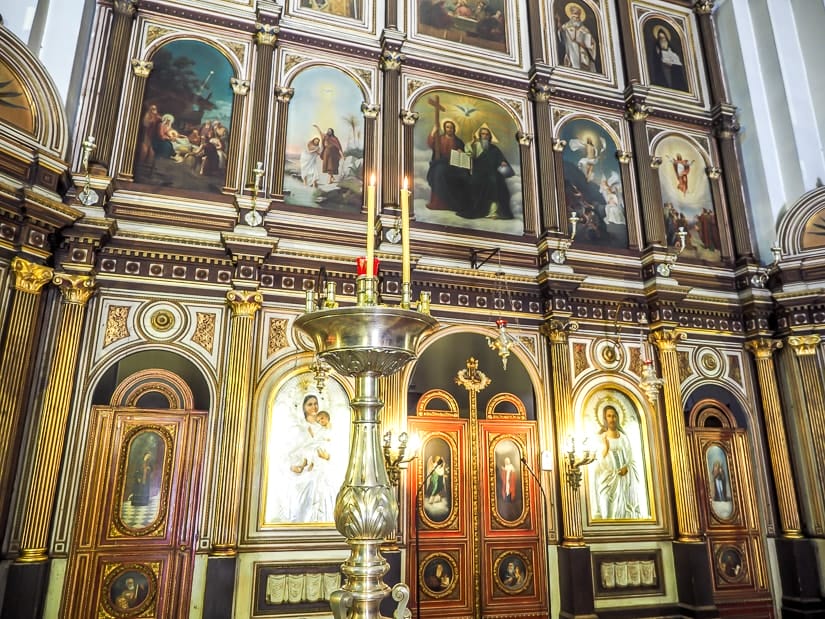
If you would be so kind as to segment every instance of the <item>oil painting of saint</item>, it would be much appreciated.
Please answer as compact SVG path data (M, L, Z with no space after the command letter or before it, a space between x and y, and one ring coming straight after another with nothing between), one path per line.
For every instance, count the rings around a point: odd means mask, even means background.
M527 588L530 583L530 568L522 554L515 552L507 552L498 561L495 576L496 584L508 594L512 594L520 592Z
M323 13L339 17L361 20L363 16L363 0L301 0L300 5L302 8L306 8Z
M118 616L131 616L135 613L145 609L155 594L155 585L154 578L150 578L140 569L121 569L115 571L107 586L108 592L107 606L114 610Z
M705 172L705 159L693 143L684 137L671 135L664 138L656 147L656 154L662 161L658 171L663 201L664 215L668 246L675 246L678 242L677 233L681 227L687 233L682 255L687 258L694 258L705 262L716 263L721 259L721 247L719 230L708 178Z
M304 372L284 381L270 402L265 454L267 473L264 491L264 524L269 525L333 523L336 497L343 483L348 461L350 417L349 399L342 386L334 380L328 380L323 390L319 390L310 373Z
M565 199L568 213L575 213L578 219L575 243L604 247L625 248L628 244L628 234L624 195L619 164L616 157L617 147L613 137L600 125L590 120L578 118L564 123L559 135L566 143L562 153L564 176Z
M493 454L496 496L495 501L496 512L503 521L513 522L519 520L524 512L524 499L522 485L522 454L518 445L510 439L505 439L496 443Z
M684 48L681 32L668 22L662 19L650 19L645 22L643 28L643 38L645 45L650 84L673 90L689 92L685 62Z
M507 53L507 30L510 17L510 4L505 0L417 0L416 5L418 33L446 41L469 45L488 50Z
M558 64L568 68L590 73L602 73L601 45L596 15L588 2L584 1L578 2L556 1L554 12L554 25L555 29Z
M153 68L147 80L140 121L134 166L134 182L161 187L203 192L220 193L225 185L230 142L233 93L230 82L234 74L231 64L221 52L206 43L193 40L176 40L162 46L152 55Z
M129 529L144 529L152 525L160 516L162 493L164 489L164 476L166 453L166 445L162 436L155 430L147 429L136 432L129 440L125 458L125 476L122 487L119 520Z
M453 485L452 452L447 441L439 436L428 438L422 446L422 461L424 465L422 484L418 491L418 497L422 511L426 518L435 523L443 523L447 521L452 513L453 501Z
M595 454L595 462L588 468L590 515L593 520L608 520L649 519L651 515L649 495L649 480L646 473L644 439L644 432L637 408L625 394L615 389L602 389L590 397L586 404L589 447Z
M342 71L332 67L311 67L300 72L291 83L294 93L289 110L301 112L290 115L287 128L284 186L285 203L289 204L357 213L363 204L364 124L361 106L364 100L364 94L353 79Z
M734 508L729 465L726 451L718 445L711 445L706 452L706 460L708 480L708 493L711 509L715 516L722 520L729 520L733 514Z
M518 129L513 118L504 108L492 101L446 91L430 91L417 99L413 108L420 116L414 131L414 167L415 171L414 206L416 219L421 222L509 234L521 234L523 230L523 215L520 154L515 136Z

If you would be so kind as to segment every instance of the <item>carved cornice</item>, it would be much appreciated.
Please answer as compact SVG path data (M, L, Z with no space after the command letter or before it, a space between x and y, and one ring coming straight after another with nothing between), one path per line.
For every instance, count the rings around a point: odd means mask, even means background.
M53 269L33 263L18 256L13 259L11 265L12 270L15 276L14 285L14 289L33 294L38 294L44 286L52 280L53 274Z
M94 293L96 289L96 284L94 275L79 275L62 273L54 274L52 281L59 289L65 302L72 304L85 305Z

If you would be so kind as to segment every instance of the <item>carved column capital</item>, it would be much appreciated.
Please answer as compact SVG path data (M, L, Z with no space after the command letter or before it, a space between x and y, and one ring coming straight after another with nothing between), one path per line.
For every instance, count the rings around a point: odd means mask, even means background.
M230 290L226 296L227 302L231 309L233 317L253 317L257 311L261 308L263 300L262 294L258 291Z
M270 24L256 23L255 41L258 46L265 46L274 47L277 42L279 27L276 25Z
M770 338L759 338L746 342L745 346L754 356L758 360L767 359L771 358L775 350L782 348L783 344L781 340L774 340Z
M36 264L19 257L16 257L12 260L11 267L15 277L14 282L15 289L33 294L38 294L44 286L52 280L53 274L53 269Z
M577 331L580 325L577 322L567 319L551 318L544 323L540 328L540 333L549 339L552 344L566 344L569 333Z
M733 139L740 129L740 125L734 111L726 111L716 116L713 121L714 134L720 139Z
M61 273L53 275L52 281L59 289L66 303L84 306L95 292L95 278L91 275L80 275Z
M245 96L249 93L250 85L250 81L232 77L230 80L230 85L232 89L234 94L240 96Z
M653 170L657 169L662 165L663 161L661 157L655 156L650 158L650 166Z
M822 338L817 334L810 334L812 335L794 336L789 336L787 339L787 343L792 347L797 357L811 356L816 354L816 349Z
M721 168L716 166L706 166L706 173L709 179L713 180L717 180L721 175Z
M148 78L153 68L153 62L148 60L144 60L136 58L131 60L131 64L134 75L139 78Z
M376 120L380 112L381 106L375 103L362 102L361 106L361 110L365 118L371 120Z
M137 4L136 0L113 0L113 9L115 14L125 16L131 18L135 16L137 9Z
M620 164L626 165L629 164L632 158L632 152L628 151L618 150L616 152L616 157Z
M645 121L653 110L653 108L646 104L645 100L639 99L633 99L627 103L625 109L625 118L631 122L638 122Z
M276 100L280 103L288 104L291 100L294 94L294 88L277 86L275 89Z
M656 345L660 352L675 352L679 340L686 339L687 335L685 332L675 329L663 328L655 330L650 334L649 339Z
M530 85L530 97L535 101L545 103L549 101L555 90L550 84L542 81L534 80Z
M555 152L562 152L567 144L567 140L559 138L552 138L552 147Z
M402 109L399 116L404 126L414 126L421 115L417 112L410 110Z
M708 15L712 12L714 5L714 0L697 0L693 8L694 12L699 15Z
M531 146L533 139L533 135L519 131L516 134L516 138L520 146L527 147Z
M380 60L380 66L383 71L399 71L405 59L405 55L399 51L386 48L382 50Z

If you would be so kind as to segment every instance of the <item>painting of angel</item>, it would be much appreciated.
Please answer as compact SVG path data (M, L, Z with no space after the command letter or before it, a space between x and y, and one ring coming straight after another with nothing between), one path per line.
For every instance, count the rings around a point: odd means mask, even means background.
M576 243L619 248L627 247L628 236L624 197L619 164L616 157L617 149L615 140L603 126L589 119L575 118L564 124L559 135L566 143L562 153L564 176L565 198L568 211L578 216Z
M363 201L363 114L360 109L365 97L354 79L335 67L316 66L301 71L291 83L294 93L290 106L290 110L300 110L300 114L291 115L288 123L284 178L284 200L288 204L319 208L359 212Z

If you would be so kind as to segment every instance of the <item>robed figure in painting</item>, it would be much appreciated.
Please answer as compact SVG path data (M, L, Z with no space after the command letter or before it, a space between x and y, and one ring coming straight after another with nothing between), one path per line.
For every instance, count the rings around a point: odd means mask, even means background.
M462 217L473 218L509 219L513 217L510 207L510 193L505 179L513 175L513 171L497 144L497 140L485 122L473 135L473 141L465 148L472 160L470 179L470 200L462 205L456 213Z
M639 518L641 514L636 492L636 486L638 482L638 471L630 441L619 425L619 415L615 406L609 404L604 407L602 415L603 425L597 449L596 469L599 507L601 516L608 519Z
M464 142L457 136L455 123L451 120L445 120L439 129L439 116L437 112L435 124L426 142L432 151L432 157L427 175L427 179L432 191L427 207L434 210L450 210L457 211L461 209L469 178L468 170L451 164L451 159L457 157L453 153L462 153L465 146Z

